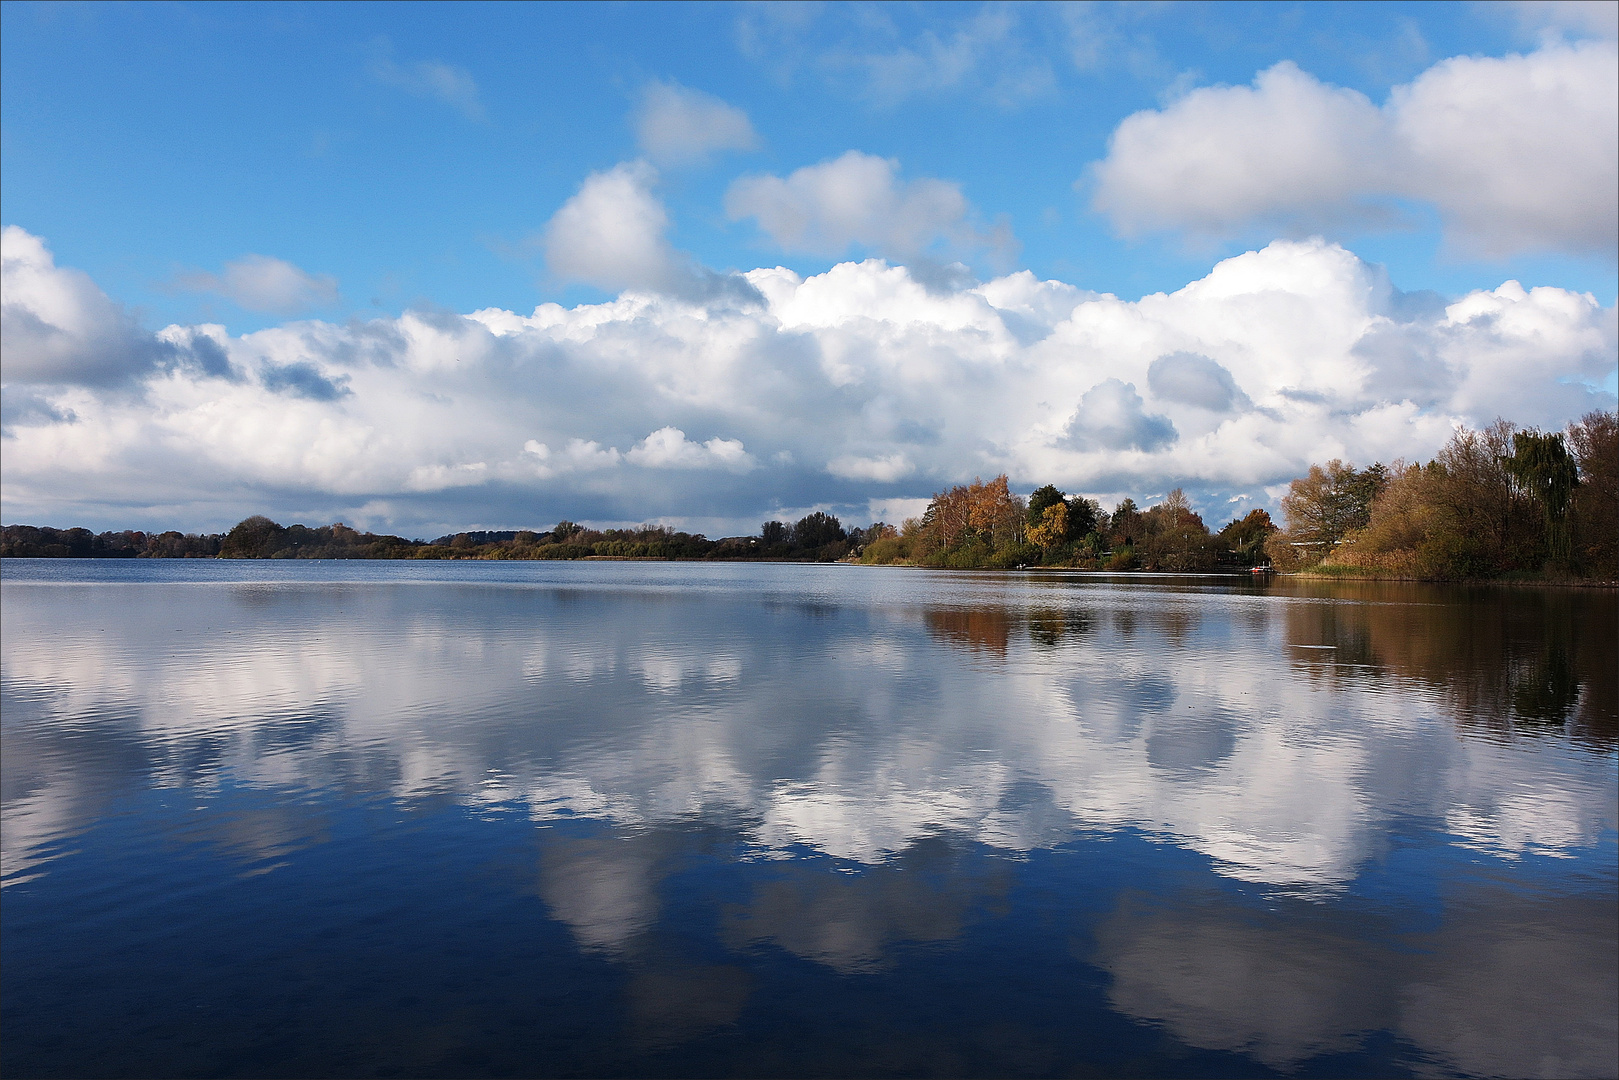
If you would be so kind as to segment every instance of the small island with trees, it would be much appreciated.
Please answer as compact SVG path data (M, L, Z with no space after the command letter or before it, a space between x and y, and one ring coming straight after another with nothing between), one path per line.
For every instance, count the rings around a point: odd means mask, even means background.
M1190 572L1260 568L1325 576L1445 580L1613 581L1619 574L1619 425L1613 412L1593 412L1563 432L1543 432L1500 421L1479 432L1460 427L1432 461L1356 467L1335 459L1294 480L1282 502L1285 528L1257 509L1212 532L1179 488L1145 510L1128 497L1107 512L1095 501L1045 485L1025 497L1012 492L1006 474L937 492L922 515L897 527L881 522L852 530L824 511L790 522L768 521L756 536L713 539L660 526L597 530L563 520L550 530L468 531L423 541L359 531L342 524L283 526L263 516L248 517L224 534L111 532L12 525L0 529L0 557L534 560L617 559L816 561L970 569L1054 567L1090 570Z

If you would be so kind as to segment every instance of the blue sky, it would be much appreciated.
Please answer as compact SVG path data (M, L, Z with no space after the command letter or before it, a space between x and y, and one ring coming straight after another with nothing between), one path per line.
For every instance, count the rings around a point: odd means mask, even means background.
M547 275L531 241L587 174L638 154L630 117L647 82L671 79L745 108L760 138L757 152L730 152L665 179L675 243L717 269L775 265L783 253L722 211L723 189L739 172L784 172L856 150L899 160L905 175L953 178L987 221L1005 215L1021 247L1015 266L1123 297L1177 287L1264 234L1200 245L1171 234L1124 240L1085 205L1084 174L1120 120L1186 85L1241 84L1282 59L1381 103L1391 89L1446 56L1532 49L1537 34L1504 6L1444 4L1153 6L1086 13L1108 38L1080 68L1062 15L1040 9L1000 9L1012 23L1004 55L942 87L886 88L857 57L920 51L971 30L973 9L904 6L803 12L805 27L782 15L716 5L446 6L411 4L6 5L3 34L4 219L49 238L57 255L160 322L224 317L233 330L254 329L268 320L164 288L182 272L217 268L246 251L265 252L343 283L338 312L395 311L423 301L459 310L598 298ZM1389 270L1402 288L1458 293L1519 275L1615 300L1614 259L1544 255L1480 260L1442 252L1432 213L1413 206L1408 230L1350 230L1336 238ZM474 80L477 115L442 97L392 85L374 73L380 56L403 69L428 61L456 66ZM823 270L833 259L793 258L799 272Z
M7 4L0 7L0 219L45 245L52 273L82 271L120 318L144 331L219 323L233 372L270 390L315 386L251 366L313 364L330 407L352 417L362 380L329 369L337 354L282 356L242 335L285 333L310 317L330 326L379 325L413 312L533 311L538 304L599 305L628 288L694 300L692 277L783 266L809 279L851 260L884 258L930 290L967 289L1018 271L1131 302L1205 279L1220 261L1282 241L1324 240L1385 271L1395 289L1453 301L1511 280L1593 296L1595 345L1576 328L1552 381L1614 389L1605 354L1618 282L1601 160L1614 138L1601 96L1613 49L1613 4L845 5ZM1070 399L1064 416L1005 418L995 433L959 431L906 394L877 394L854 411L904 411L961 453L937 468L874 429L842 430L848 453L797 446L750 455L751 495L709 497L713 478L693 474L692 500L659 505L657 516L721 525L769 508L844 507L917 499L968 470L1035 471L1037 458L1010 453L1008 431L1091 415ZM306 475L280 485L226 471L192 490L61 505L90 517L176 513L202 522L253 501L386 523L495 523L515 505L557 507L583 492L542 478L470 505L380 479L350 492ZM1240 493L1265 506L1296 453L1264 475L1098 460L1047 464L1065 483L1103 495L1183 481L1215 501ZM709 401L690 416L649 404L635 420L534 431L549 450L574 438L615 450L674 424L697 445L741 438L726 421L759 403ZM1502 126L1513 138L1487 146L1516 65L1567 75L1573 159L1543 163L1565 192L1534 176L1533 137L1557 102L1531 101ZM84 433L99 415L69 376L8 368L12 417L70 416ZM567 233L562 212L598 177L618 176L612 229L643 228L642 247L604 262L596 217ZM1386 386L1376 401L1413 404L1409 437L1334 444L1361 455L1393 456L1482 405L1430 396L1389 399ZM6 515L49 511L57 465L22 454L6 471ZM1112 374L1097 359L1082 381L1131 385L1119 408L1153 416L1144 360ZM807 482L839 460L898 461L843 470L874 485L869 492ZM571 516L626 517L641 495L596 492ZM866 184L856 219L837 223L839 185ZM446 445L428 470L498 462ZM805 475L771 489L767 462L786 452ZM1461 199L1499 174L1496 201L1471 218ZM1467 101L1466 146L1434 116ZM1522 422L1561 425L1572 398ZM1151 449L1121 434L1120 453ZM1212 131L1208 148L1179 152Z

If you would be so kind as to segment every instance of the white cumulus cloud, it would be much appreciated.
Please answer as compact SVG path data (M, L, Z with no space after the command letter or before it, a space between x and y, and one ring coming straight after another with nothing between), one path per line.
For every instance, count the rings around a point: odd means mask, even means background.
M725 207L732 220L755 219L760 228L785 250L836 256L856 245L895 257L914 256L938 245L957 251L986 247L1004 249L1012 240L1006 231L981 232L972 225L972 208L957 183L931 178L901 181L898 162L852 150L835 159L798 169L785 178L772 175L742 177L733 183L726 196Z
M671 426L653 432L625 454L625 459L632 464L659 469L690 469L723 468L746 471L753 463L741 441L716 437L701 443L687 441L684 432Z
M623 456L615 447L603 448L599 443L574 437L568 440L564 447L553 452L547 444L531 439L524 442L524 451L538 459L537 476L547 479L571 473L578 473L613 468L622 461Z
M1452 58L1435 65L1409 84L1395 87L1381 108L1356 91L1327 85L1287 61L1260 73L1251 86L1198 88L1162 110L1144 110L1125 119L1113 133L1107 158L1093 165L1093 205L1125 233L1180 229L1193 234L1236 235L1257 227L1298 231L1399 220L1396 199L1418 200L1438 208L1449 242L1470 253L1497 256L1540 250L1606 254L1619 245L1619 55L1611 42L1550 43L1527 55Z
M856 480L865 480L890 483L914 472L916 468L902 452L882 457L841 456L828 462L827 471L835 476Z
M582 281L611 291L628 287L663 288L675 275L675 255L664 235L668 227L667 211L651 190L657 179L656 171L644 163L626 163L588 177L578 192L553 215L546 232L546 259L553 272L562 277Z
M1140 111L1122 122L1111 138L1109 157L1096 168L1098 185L1093 204L1126 233L1173 226L1203 231L1228 231L1252 221L1294 217L1313 219L1355 211L1354 199L1381 180L1378 163L1385 158L1383 119L1377 107L1358 92L1326 86L1287 60L1258 75L1253 86L1196 89L1164 111Z
M666 166L675 166L699 162L717 151L754 149L758 144L758 138L745 112L709 94L670 82L653 82L645 90L635 120L636 133L643 154L652 162Z
M545 254L551 272L564 279L583 282L607 291L642 290L691 299L721 299L745 303L759 299L746 282L734 275L721 275L696 264L686 253L676 250L666 238L669 221L666 209L653 190L659 177L655 168L643 161L634 161L589 175L578 191L552 217L545 231Z
M188 333L154 336L143 332L129 312L106 296L90 277L77 269L58 267L44 240L13 224L0 232L0 323L4 346L0 351L0 371L7 386L33 383L111 386L135 379L164 364L193 363L218 376L227 369L223 354L209 336ZM51 408L43 404L24 410L31 415L51 415Z
M1619 54L1612 44L1589 43L1577 46L1552 45L1527 56L1454 58L1439 63L1408 86L1396 88L1389 103L1393 131L1412 162L1408 193L1434 202L1462 244L1494 256L1538 248L1611 254L1619 243Z

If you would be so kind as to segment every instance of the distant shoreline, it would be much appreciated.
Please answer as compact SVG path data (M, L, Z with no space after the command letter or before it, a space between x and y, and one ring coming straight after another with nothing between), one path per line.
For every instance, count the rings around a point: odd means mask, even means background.
M1447 579L1369 574L1326 573L1310 570L1302 571L1278 572L1276 576L1316 581L1342 581L1435 584L1462 586L1505 586L1539 588L1540 587L1619 589L1619 580L1610 579L1550 578L1542 580L1518 577L1474 578Z
M816 562L803 559L759 557L753 558L688 558L649 556L588 556L568 559L534 559L522 560L479 558L408 559L352 557L302 557L294 559L277 559L247 556L193 556L190 561L338 563L345 562L434 562L457 563L521 562L647 562L693 564L709 563L867 567L880 566L891 569L961 573L1015 574L1034 573L1105 577L1173 578L1188 577L1257 580L1283 578L1303 581L1437 585L1460 587L1490 587L1619 590L1619 581L1599 579L1555 579L1539 580L1515 578L1437 579L1417 577L1351 574L1308 571L1269 572L1260 576L1241 568L1214 568L1194 570L1131 569L1115 570L1054 566L942 568L909 563L866 563L856 558ZM27 561L52 562L103 562L132 560L136 557L0 555L0 563Z

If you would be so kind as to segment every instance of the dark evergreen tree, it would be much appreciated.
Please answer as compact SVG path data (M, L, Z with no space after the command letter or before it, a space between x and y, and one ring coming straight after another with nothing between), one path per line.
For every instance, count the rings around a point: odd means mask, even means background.
M832 515L817 511L799 520L793 529L792 546L803 549L814 549L845 540L847 537L839 519Z

